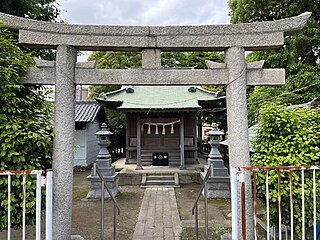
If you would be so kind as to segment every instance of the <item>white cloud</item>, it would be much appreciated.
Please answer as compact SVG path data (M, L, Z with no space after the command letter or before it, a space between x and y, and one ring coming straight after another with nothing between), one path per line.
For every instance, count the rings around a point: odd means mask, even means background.
M62 16L68 23L85 24L140 25L185 25L206 24L229 23L227 0L89 0L58 0L63 11Z
M62 13L61 18L70 24L94 24L117 25L192 25L229 23L227 0L58 0ZM78 57L78 61L86 61L87 57L90 52Z

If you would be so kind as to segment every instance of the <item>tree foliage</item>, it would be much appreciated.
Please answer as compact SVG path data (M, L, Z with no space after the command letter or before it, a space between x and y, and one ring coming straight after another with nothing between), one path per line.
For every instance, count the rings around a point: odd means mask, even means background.
M188 67L192 67L196 69L203 69L207 68L205 64L205 60L209 60L218 62L222 62L225 60L224 59L223 55L216 52L164 52L162 55L162 66L167 67L172 67L170 68L176 67L181 68Z
M88 60L92 61L93 60L97 60L97 69L118 69L137 68L141 67L141 53L135 52L127 52L102 51L98 52L94 52L89 56ZM89 98L94 99L98 97L100 93L104 92L108 92L120 89L121 86L117 85L106 85L102 86L90 86L90 94Z
M311 109L289 108L284 106L280 106L273 103L265 104L259 118L259 123L253 145L254 156L252 160L252 165L259 166L303 166L320 165L320 109ZM294 223L299 233L301 230L301 224L302 220L301 211L301 171L293 171L293 189L294 211ZM278 222L278 176L276 171L269 171L270 216L271 220L275 226ZM283 224L290 225L290 203L288 200L290 197L289 171L281 171L281 184L282 210ZM306 223L308 227L313 227L313 214L312 171L306 171L305 176L305 199ZM265 172L257 174L257 196L262 202L266 202L265 179ZM317 172L317 198L320 197L320 182L319 175ZM320 206L320 203L318 200L317 205L318 210ZM320 215L317 219L320 220Z
M163 67L178 68L190 68L201 69L206 68L205 60L217 61L218 62L223 62L223 55L215 52L163 52L161 56L162 65ZM118 69L141 68L142 66L142 59L141 52L116 52L110 51L106 52L100 51L102 52L95 52L90 56L89 56L88 60L97 60L97 69ZM93 99L97 97L102 92L108 92L113 91L120 88L120 86L115 85L109 86L90 86L90 98ZM212 86L207 89L213 90L222 89Z
M24 17L37 20L46 21L55 21L60 14L60 11L56 2L56 0L2 0L0 6L0 12L9 14L17 16Z
M51 167L51 160L45 156L51 156L53 131L52 126L52 105L45 100L47 97L47 90L37 86L31 87L23 86L20 79L22 74L31 66L34 64L30 53L31 50L17 44L17 33L11 32L0 26L0 102L0 170L21 170L44 169ZM0 3L0 12L27 18L44 21L58 21L58 17L60 13L59 6L55 0L2 0ZM22 196L22 176L18 177L12 177L11 212L11 223L14 228L20 228L22 219L22 208L21 204ZM30 181L33 177L27 177L26 216L26 225L35 223L35 183ZM2 177L0 180L0 231L6 227L7 223L7 179ZM49 60L54 60L56 54L51 50L33 50L33 55Z
M230 14L232 23L239 23L263 21L270 21L295 16L307 11L312 12L312 16L303 30L296 34L285 38L285 44L280 50L253 52L248 55L247 61L266 60L265 67L276 68L285 68L286 72L286 84L283 86L271 87L267 86L259 87L255 87L248 97L249 105L249 122L253 122L263 103L267 101L277 102L289 105L296 104L309 101L318 96L320 91L320 69L319 65L320 41L320 7L319 0L287 0L273 1L251 0L229 0Z
M59 5L55 0L0 0L0 12L36 20L43 21L58 22L56 21L64 22L59 19L60 12ZM39 57L46 60L55 60L55 52L50 49L34 49L33 51L35 56ZM18 38L17 33L15 33L15 37ZM19 46L24 49L26 47ZM30 48L28 51L31 51Z
M51 164L46 157L51 154L53 133L52 126L52 105L45 100L47 92L43 89L38 87L30 87L22 85L21 80L21 75L28 70L29 67L33 65L33 61L31 55L25 52L20 49L9 31L1 26L0 31L0 115L0 170L21 170L44 169L49 168ZM12 188L12 201L11 205L12 217L12 226L16 228L20 226L22 219L21 215L22 209L21 203L22 195L22 177L13 177ZM7 223L7 178L0 177L0 231L6 227ZM27 186L27 198L26 215L27 224L32 224L35 220L35 184L30 182Z
M269 1L257 0L229 0L228 4L229 4L230 11L231 23L241 23L263 21L271 21L276 20L282 18L294 16L307 11L313 11L313 16L316 21L320 21L320 8L318 0L283 0L277 1L273 0Z

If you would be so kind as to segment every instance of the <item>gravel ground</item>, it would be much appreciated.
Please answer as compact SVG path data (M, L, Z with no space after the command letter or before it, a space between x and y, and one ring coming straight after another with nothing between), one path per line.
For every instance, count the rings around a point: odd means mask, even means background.
M85 178L90 174L90 170L74 172L73 200L72 219L72 235L81 235L86 240L93 240L100 239L100 210L101 202L97 200L86 200L86 196L88 192L90 183ZM132 239L142 200L144 193L144 189L141 189L140 186L119 186L119 193L116 198L121 209L121 213L117 218L117 239L124 240L128 240ZM194 218L191 212L192 207L200 187L200 184L183 185L175 190L179 212L182 223L183 231L180 239L195 239ZM210 238L211 239L221 239L217 237L226 232L226 228L231 227L230 208L230 200L209 200ZM112 239L113 229L113 205L110 199L105 202L105 226L104 239ZM204 225L203 223L204 215L203 198L201 198L199 204L199 217L200 227ZM27 228L27 239L35 239L35 227L31 226ZM21 230L12 230L12 239L21 239ZM0 239L6 239L6 232L0 232ZM200 228L200 240L204 235L204 229Z
M83 172L74 172L74 179L73 204L73 213L72 234L80 235L86 239L98 239L100 235L100 201L89 201L84 199L89 188L89 183L85 177L89 175L89 171ZM117 221L117 239L132 239L136 221L138 216L144 191L140 186L120 186L119 189L120 192L116 198L121 209L121 213ZM181 239L195 239L194 220L191 210L200 187L200 184L183 185L175 190L179 212L183 228ZM209 200L210 239L221 239L217 237L225 232L231 227L230 204L230 200ZM111 239L112 235L112 215L113 207L111 201L107 200L105 206L105 239ZM204 224L204 202L202 196L199 203L199 215L200 227ZM204 229L200 228L200 235L204 233Z

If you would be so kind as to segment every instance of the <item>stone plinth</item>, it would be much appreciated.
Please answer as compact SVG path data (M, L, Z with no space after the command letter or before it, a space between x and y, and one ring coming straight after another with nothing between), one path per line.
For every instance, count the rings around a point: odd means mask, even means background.
M214 167L213 172L213 176L209 176L208 180L207 181L208 190L207 194L208 198L231 198L230 187L230 178L228 173L228 169L223 166L223 167ZM201 173L201 177L203 180L209 168L209 166L205 166L205 171ZM221 158L221 164L223 165L223 162Z
M118 173L115 172L115 168L116 167L112 166L112 161L110 156L109 154L109 158L105 159L98 159L96 162L97 166L101 172L103 176L103 178L110 190L113 196L116 196L118 192L117 185ZM87 180L91 182L90 189L87 195L88 200L89 199L100 199L101 197L101 181L98 175L94 173L94 169L92 167L91 171L91 175L87 176ZM109 198L110 196L106 189L104 191L104 198Z
M109 136L114 134L107 130L107 125L103 122L102 128L99 132L95 133L99 138L99 144L101 148L97 157L96 163L96 167L101 173L105 182L109 188L113 197L118 193L117 184L118 175L115 171L115 167L112 165L112 161L111 156L107 148L110 145ZM94 166L91 170L91 175L87 176L87 180L91 182L90 189L87 195L87 199L101 199L101 180L96 171ZM104 198L109 198L110 196L105 188Z
M87 195L87 199L100 199L101 197L101 181L99 177L97 176L89 175L87 178L87 180L91 182L90 189L90 190ZM104 180L109 188L113 196L116 196L118 192L117 185L116 180L117 182L118 174L116 173L113 174L115 175L108 177L104 177ZM109 198L110 196L106 189L104 191L104 198Z

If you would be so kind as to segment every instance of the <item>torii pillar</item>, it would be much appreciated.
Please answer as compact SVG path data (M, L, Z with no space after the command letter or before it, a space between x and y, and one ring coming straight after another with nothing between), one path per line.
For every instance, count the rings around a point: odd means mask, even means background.
M72 208L73 171L74 146L75 132L75 122L74 118L75 112L75 71L77 56L77 52L75 48L67 45L58 45L56 55L55 78L55 85L56 89L55 94L54 125L54 129L55 135L53 145L53 160L52 164L53 170L53 187L54 191L53 206L53 227L55 236L71 236L71 229L69 224L61 224L66 222L71 223L72 221L70 212ZM53 238L58 240L58 237Z
M248 123L248 117L246 93L247 80L246 73L247 68L245 60L245 51L243 47L230 47L225 52L225 61L229 76L228 83L226 89L227 118L229 147L229 169L239 166L239 161L242 166L250 166L249 144ZM251 191L251 182L250 173L248 173L249 177L246 177L246 195L245 193L246 199L246 231L249 233L253 233L253 216ZM240 206L240 186L238 186L238 200L231 199L234 201L238 201L238 206ZM238 216L241 216L240 208L238 208ZM238 225L242 224L238 221ZM230 190L235 191L235 188ZM249 235L247 239L250 239Z

